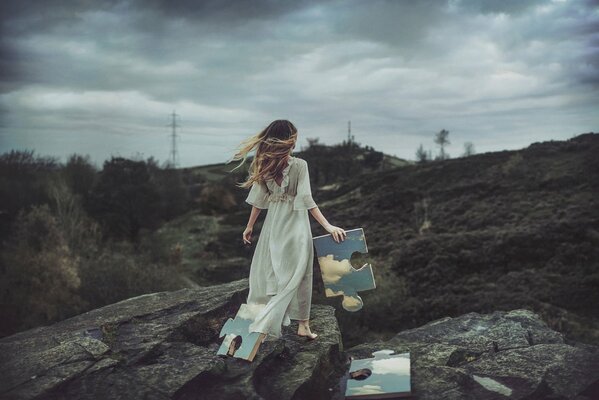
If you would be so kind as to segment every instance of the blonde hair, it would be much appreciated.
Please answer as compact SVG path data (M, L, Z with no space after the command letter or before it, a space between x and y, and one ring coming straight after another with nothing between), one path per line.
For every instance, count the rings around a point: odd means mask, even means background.
M251 187L254 182L263 182L269 179L273 179L282 173L283 169L287 167L287 159L295 145L297 138L297 129L289 120L275 120L260 132L243 141L238 147L239 149L235 155L227 163L238 160L242 160L231 172L243 165L249 152L256 148L256 154L251 163L249 169L249 175L247 180L241 183L237 183L237 187L247 188Z

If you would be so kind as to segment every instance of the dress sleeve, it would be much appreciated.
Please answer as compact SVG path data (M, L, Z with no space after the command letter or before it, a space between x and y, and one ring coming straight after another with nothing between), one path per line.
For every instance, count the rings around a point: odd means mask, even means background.
M317 207L317 205L313 199L311 189L308 167L307 162L303 162L299 171L297 189L297 193L294 199L293 206L293 210L305 210Z
M258 182L254 182L245 201L250 204L258 208L263 209L268 209L268 202L267 197L268 193L264 185Z

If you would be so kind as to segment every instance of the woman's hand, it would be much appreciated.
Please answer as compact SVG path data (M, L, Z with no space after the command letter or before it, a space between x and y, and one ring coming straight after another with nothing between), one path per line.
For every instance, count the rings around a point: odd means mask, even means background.
M341 241L345 240L346 234L345 230L339 227L335 226L329 224L329 225L325 226L325 230L331 234L334 240L338 243Z
M242 235L243 241L244 243L251 244L251 241L250 241L253 229L253 227L246 227Z

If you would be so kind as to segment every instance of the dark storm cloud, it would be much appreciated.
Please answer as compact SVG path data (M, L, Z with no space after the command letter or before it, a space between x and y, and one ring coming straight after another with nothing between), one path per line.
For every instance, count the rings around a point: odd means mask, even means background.
M295 0L291 1L271 0L155 0L115 0L107 1L85 0L40 0L36 1L10 1L0 2L0 21L14 21L20 19L19 24L12 25L12 32L18 34L34 29L33 23L38 30L44 30L57 25L66 25L78 22L82 13L96 11L116 11L124 13L144 13L148 18L148 22L158 22L152 17L152 13L161 19L170 18L182 18L209 25L222 31L232 30L239 25L243 25L253 20L265 21L281 17L291 12L302 9L316 3L321 4L327 3L322 0ZM138 27L153 30L160 28L155 25L145 24L142 18Z
M20 35L29 33L33 31L45 31L57 25L67 25L79 22L81 13L99 10L112 10L118 5L122 3L117 0L105 0L101 1L89 0L43 0L21 1L0 1L0 28L3 34L14 35Z
M78 13L98 8L101 3L92 1L69 1L51 0L43 1L0 1L0 93L8 92L26 84L30 81L24 72L29 64L36 61L21 53L19 48L14 42L15 38L23 37L36 32L44 32L55 26L63 24L73 24L79 21ZM104 7L111 8L110 2L105 2Z
M463 0L459 3L463 6L463 8L471 12L484 14L491 13L505 13L514 15L522 13L528 10L535 5L540 5L547 1L543 0L499 0L501 1L493 0Z
M15 89L21 76L19 72L19 58L16 50L10 46L6 44L5 40L0 39L0 93L7 92Z
M385 44L400 49L403 56L411 56L417 53L430 28L443 22L444 15L443 11L445 4L436 0L423 0L413 2L391 1L357 2L351 7L344 7L342 3L338 3L340 7L331 19L334 28L340 37L351 38L358 40L369 40Z
M522 146L548 135L558 138L589 129L599 121L588 111L598 104L599 60L597 3L589 0L474 1L462 0L282 1L268 0L178 1L156 0L104 1L7 1L0 3L0 114L0 152L9 146L35 145L49 153L65 151L76 132L83 139L71 147L73 151L94 152L96 160L105 157L117 144L121 152L143 149L163 159L168 152L165 128L168 113L175 109L180 115L186 146L180 150L187 164L221 161L231 145L276 118L291 118L305 137L320 136L324 143L341 141L349 118L360 141L410 159L416 146L444 127L452 131L451 155L458 155L461 141L474 141L479 151Z
M291 1L269 0L253 0L249 1L231 0L207 0L203 1L191 0L172 1L170 0L137 0L136 3L141 7L147 7L155 9L168 16L174 16L192 19L213 24L220 24L224 22L232 24L238 23L243 24L250 20L266 20L275 19L291 12L305 8L313 4L318 3L322 4L326 1L318 0L297 0ZM231 26L224 26L224 30Z

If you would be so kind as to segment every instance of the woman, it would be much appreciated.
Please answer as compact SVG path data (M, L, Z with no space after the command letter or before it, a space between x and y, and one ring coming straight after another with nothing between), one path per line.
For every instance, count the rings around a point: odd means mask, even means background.
M263 333L263 342L267 335L277 338L281 337L281 325L289 326L292 320L298 320L298 335L313 340L319 335L311 332L309 324L312 290L312 271L314 252L308 211L338 243L347 237L344 229L329 224L312 198L307 161L290 155L297 141L297 128L288 120L275 120L259 133L244 141L239 151L232 160L245 160L247 153L256 147L256 154L250 165L249 179L238 186L245 188L252 187L245 201L252 205L248 223L242 235L243 242L250 244L254 224L262 209L268 209L251 263L249 278L249 292L246 304L264 305L257 313L249 331Z

